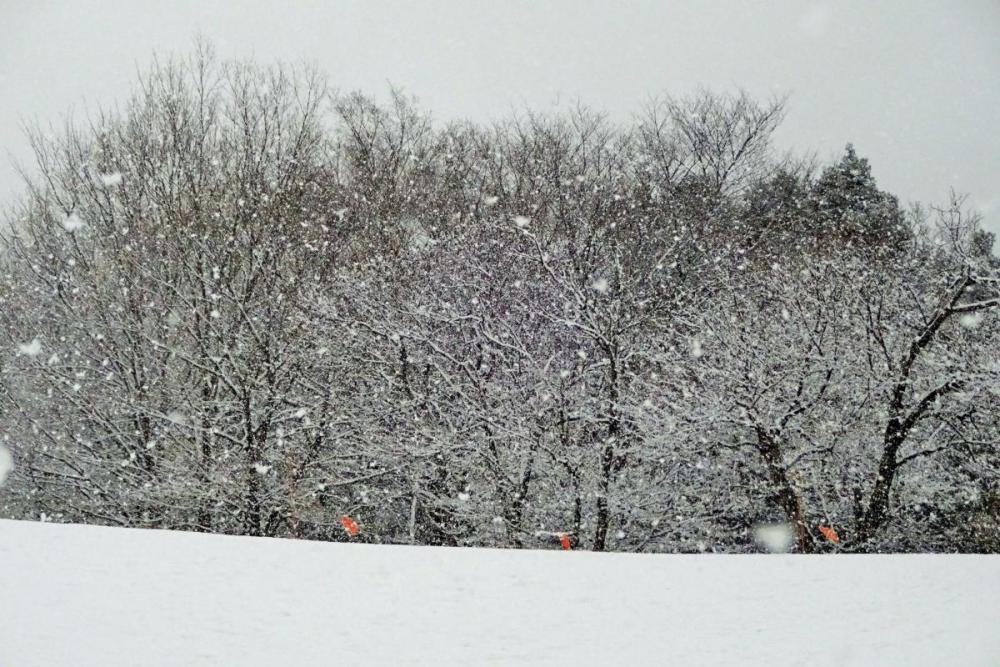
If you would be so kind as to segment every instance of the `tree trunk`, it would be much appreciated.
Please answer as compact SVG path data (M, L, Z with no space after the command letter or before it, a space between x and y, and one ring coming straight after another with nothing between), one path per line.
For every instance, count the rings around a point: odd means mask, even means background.
M801 553L812 553L815 549L815 542L808 528L802 501L788 477L782 456L779 436L770 430L756 426L759 449L766 463L771 481L777 489L777 499L788 523L793 526L797 550Z
M869 503L860 523L857 538L859 542L864 542L870 539L874 534L885 522L888 516L890 494L895 475L898 469L897 454L907 434L898 417L892 417L889 421L885 431L883 452L880 461Z
M601 472L598 495L596 501L596 511L595 534L592 549L596 551L605 551L610 521L610 513L608 499L608 494L610 487L611 464L614 453L612 445L608 442L602 451L601 464Z
M608 497L610 490L612 479L615 473L615 446L620 433L620 418L618 412L619 390L619 379L616 355L612 349L608 355L609 367L608 425L607 438L601 453L601 465L598 494L596 502L596 517L595 534L592 549L597 552L606 550L607 535L610 525L610 511Z

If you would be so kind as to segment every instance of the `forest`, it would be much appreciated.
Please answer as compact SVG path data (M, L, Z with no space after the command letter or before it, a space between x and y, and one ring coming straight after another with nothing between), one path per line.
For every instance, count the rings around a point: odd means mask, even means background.
M496 123L439 122L403 92L393 89L384 99L338 90L315 68L220 61L202 48L185 58L158 62L140 77L128 102L30 134L36 165L24 169L24 194L7 206L0 229L0 445L14 465L0 491L0 517L331 541L635 552L1000 552L1000 258L961 195L936 205L905 205L877 186L870 163L849 144L834 162L777 151L774 140L788 101L709 91L656 99L622 122L581 105L559 113L520 112Z

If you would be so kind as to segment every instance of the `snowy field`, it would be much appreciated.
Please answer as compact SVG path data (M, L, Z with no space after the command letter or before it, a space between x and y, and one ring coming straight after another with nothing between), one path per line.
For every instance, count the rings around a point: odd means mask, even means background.
M1000 665L1000 558L968 556L816 557L762 556L665 556L350 545L82 526L0 521L0 665L6 667L185 665L631 665Z

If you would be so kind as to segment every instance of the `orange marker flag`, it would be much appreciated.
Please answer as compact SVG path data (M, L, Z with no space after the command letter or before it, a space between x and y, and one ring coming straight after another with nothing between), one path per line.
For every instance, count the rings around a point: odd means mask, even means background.
M824 525L820 525L818 529L828 540L836 544L840 544L840 539L838 534L833 527Z
M562 532L559 536L559 540L561 545L564 550L571 550L572 546L570 536Z
M354 536L358 534L360 530L359 525L350 517L346 515L343 515L340 520L341 525L343 526L345 530L350 536Z

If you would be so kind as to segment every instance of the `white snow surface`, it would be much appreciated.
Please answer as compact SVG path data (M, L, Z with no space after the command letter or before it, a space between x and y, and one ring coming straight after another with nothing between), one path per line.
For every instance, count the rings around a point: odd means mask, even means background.
M389 665L999 665L1000 656L1000 556L676 556L355 545L0 520L0 665L31 666Z

